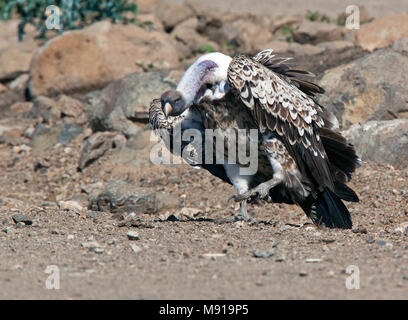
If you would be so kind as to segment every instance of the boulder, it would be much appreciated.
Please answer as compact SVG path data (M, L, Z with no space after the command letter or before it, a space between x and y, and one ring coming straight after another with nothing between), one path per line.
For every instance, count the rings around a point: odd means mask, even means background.
M250 52L257 51L264 49L266 44L271 41L273 37L269 27L270 21L265 17L259 16L247 15L245 16L239 16L233 19L233 16L229 17L230 22L224 22L221 28L214 31L210 36L210 40L214 41L222 46L239 47L240 51Z
M325 51L325 49L321 47L312 45L310 44L301 44L292 42L282 41L271 41L265 45L265 48L270 48L274 49L275 52L280 53L288 53L289 55L300 56L315 55Z
M85 107L83 103L80 101L71 97L65 95L61 95L57 102L57 109L60 110L61 116L64 118L64 122L83 124L86 123Z
M302 44L307 43L316 44L322 42L333 41L338 40L342 40L347 32L350 32L343 27L323 22L313 22L308 20L304 20L300 25L298 29L293 32L293 40Z
M187 58L194 56L198 54L203 54L207 52L219 51L219 47L217 43L211 41L196 31L198 27L199 23L198 19L195 16L189 19L184 21L176 26L171 34L180 45L182 49L183 55L186 59Z
M392 49L398 52L407 56L408 56L408 37L406 38L405 38L398 40L392 45Z
M402 14L388 16L377 19L370 23L363 26L357 31L355 40L357 45L361 46L364 50L373 51L376 49L383 48L387 47L397 40L408 37L408 13L404 13Z
M357 6L359 10L359 18L360 24L364 24L370 22L374 19L369 13L365 7L366 6L361 5L357 5ZM337 18L337 24L340 25L345 25L347 19L349 15L344 11L340 13Z
M55 123L56 120L60 118L61 114L61 110L55 100L44 96L37 96L33 101L33 107L28 111L24 114L24 118L31 118L35 119L42 118L42 121L48 124Z
M395 118L408 118L406 95L406 89L408 86L408 77L405 76L408 72L408 57L391 50L379 50L349 63L327 70L319 76L318 82L326 91L326 95L320 96L318 100L322 105L327 106L335 113L343 127L346 128L353 124L359 123L363 123L369 120L389 120Z
M89 196L89 209L97 211L120 212L132 212L142 214L155 214L165 210L177 208L179 204L179 200L166 194L162 193L150 188L143 188L135 185L130 182L122 180L114 180L109 182L99 190L97 189L92 192Z
M166 2L157 7L155 11L155 15L160 19L164 26L167 32L171 32L176 25L194 16L195 14L192 8L188 6L181 4Z
M119 147L122 144L126 142L126 138L122 135L115 132L98 132L85 140L80 156L78 167L81 170L90 165L91 163L100 158L111 149Z
M137 22L141 27L152 30L164 31L164 27L162 23L155 15L151 14L141 14L137 15Z
M129 73L151 69L173 69L178 67L179 61L178 52L175 42L169 35L156 31L144 29L132 24L125 25L113 24L108 21L101 21L81 30L69 31L48 41L44 46L39 49L33 59L30 70L31 80L29 86L30 91L33 96L44 95L54 95L67 92L88 90L92 88L100 88L110 82L121 78Z
M291 26L294 29L298 28L303 20L304 19L302 16L298 15L287 15L289 16L278 17L272 21L270 28L270 30L274 33L278 32L278 31L287 26Z
M345 131L342 132L348 140L355 145L358 154L362 160L369 160L379 162L385 162L392 165L396 168L404 168L408 167L408 119L393 119L395 120L381 121L369 121L363 124L355 124Z
M71 124L65 123L63 124L58 124L51 127L47 127L42 124L37 125L31 139L31 146L34 152L40 153L53 146L58 143L66 144L66 143L75 138L83 132L83 128L76 124Z
M153 12L159 5L162 5L163 0L131 0L130 3L136 3L138 7L138 9L141 14L145 14Z
M325 50L341 50L354 47L354 45L352 42L348 41L340 40L336 40L338 41L334 41L322 42L317 44L317 47L321 48Z
M119 131L128 137L135 134L146 125L148 118L148 109L153 98L160 97L163 92L175 88L183 73L163 71L159 72L134 73L110 84L102 90L88 94L89 103L86 108L86 112L89 123L94 132L99 131Z

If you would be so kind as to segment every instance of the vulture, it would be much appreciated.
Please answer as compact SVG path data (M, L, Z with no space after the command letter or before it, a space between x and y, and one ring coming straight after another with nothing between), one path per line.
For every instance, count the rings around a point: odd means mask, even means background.
M352 219L343 201L358 202L358 195L346 185L355 169L361 166L361 161L356 154L354 146L345 139L338 130L338 122L334 115L316 102L316 95L324 92L323 88L309 81L304 80L305 76L313 76L310 72L292 68L288 58L275 57L271 48L252 56L240 54L232 58L219 52L205 54L196 60L186 71L175 90L164 92L160 98L152 101L149 112L150 124L168 143L169 150L174 152L173 139L177 128L183 133L195 128L195 138L181 142L181 154L192 166L200 166L224 181L233 185L238 192L233 198L240 203L240 211L234 220L248 220L247 203L255 199L265 200L269 202L295 204L301 207L315 225L324 225L330 228L352 229ZM224 157L220 162L215 153L211 158L205 157L210 145L204 142L209 129L226 131L223 147ZM248 172L248 162L241 161L239 157L234 158L235 162L228 159L229 151L235 152L242 151L247 155L254 151L249 148L255 142L257 164L255 172ZM211 136L212 149L219 149L215 138ZM243 129L246 133L243 140L236 137ZM250 134L255 129L256 136Z

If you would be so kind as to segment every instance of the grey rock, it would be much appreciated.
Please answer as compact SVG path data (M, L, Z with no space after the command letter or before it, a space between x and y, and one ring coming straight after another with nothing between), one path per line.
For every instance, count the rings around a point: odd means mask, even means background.
M145 126L145 127L127 139L125 143L118 147L114 155L111 159L112 164L129 164L136 167L142 167L151 165L150 154L153 146L158 142L151 138L153 134L149 126Z
M86 217L89 218L90 218L94 219L99 217L100 215L101 217L102 212L94 211L89 211L86 213Z
M142 251L142 248L141 248L135 244L131 244L130 246L133 253L137 254L138 253Z
M274 251L260 250L253 250L251 252L253 256L253 257L258 258L268 258L274 256L275 252Z
M140 237L138 233L134 231L128 231L127 234L126 234L129 240L140 240Z
M327 70L318 78L318 82L326 91L327 95L321 95L318 100L323 106L327 106L330 110L334 112L344 129L353 124L359 123L363 123L369 120L390 120L396 118L408 118L406 99L406 89L408 86L408 77L405 76L408 72L408 57L391 50L379 50L373 53L346 64Z
M408 37L406 38L404 38L400 39L393 43L392 48L394 50L398 52L407 56L408 56Z
M135 135L139 130L145 126L148 120L148 109L153 98L160 97L163 92L175 88L179 78L173 79L174 72L163 71L161 72L146 72L134 73L110 84L101 91L93 92L87 95L89 102L86 108L86 112L89 123L94 132L99 131L118 131L127 136Z
M12 216L13 221L17 224L19 223L23 223L25 225L32 225L33 223L33 222L30 218L25 215L21 214L16 214Z
M167 217L167 221L170 221L175 222L180 221L180 218L174 214L172 214Z
M75 138L83 132L83 128L79 125L75 124L63 123L65 124L58 124L51 127L48 127L42 124L37 125L31 139L31 146L35 152L41 152L58 143L64 144Z
M347 31L345 28L337 26L334 24L330 24L323 22L312 22L308 20L304 20L299 27L293 34L293 41L303 44L308 43L316 44L322 42L342 40L344 36Z
M355 124L343 133L346 138L355 145L358 154L362 160L368 160L390 164L397 168L404 168L408 166L408 119L394 119L396 120L380 121L369 121L361 125Z
M384 240L379 240L377 241L378 245L382 246L386 246L387 244L388 243Z
M125 212L129 212L154 214L162 210L166 210L178 207L180 200L160 192L156 192L153 188L144 188L136 186L129 182L122 180L114 180L109 182L100 190L95 190L90 194L89 199L90 203L89 208L96 211Z
M55 122L56 119L60 118L61 114L61 110L59 109L59 105L52 99L48 97L42 96L37 96L33 101L34 105L32 109L24 113L23 117L28 118L37 118L41 117L45 123L49 124Z
M115 137L119 134L115 132L97 132L86 140L84 143L81 153L78 166L81 170L96 160L100 158L108 151L115 147Z

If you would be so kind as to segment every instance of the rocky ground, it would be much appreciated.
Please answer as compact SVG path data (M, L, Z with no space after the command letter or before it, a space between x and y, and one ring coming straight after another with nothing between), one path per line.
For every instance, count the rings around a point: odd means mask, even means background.
M406 95L408 84L408 14L400 10L379 14L378 6L360 7L362 29L350 31L341 25L342 11L323 10L311 17L307 10L252 15L235 10L227 14L211 10L195 1L141 1L138 25L114 25L106 21L44 41L36 39L35 29L29 29L23 43L16 40L16 20L0 24L0 285L0 298L23 298L76 299L80 298L193 299L265 299L274 298L331 299L380 298L407 299L408 291L408 103ZM318 100L336 114L344 134L354 143L364 162L349 184L362 199L359 203L347 204L355 223L352 230L330 230L313 226L301 210L295 206L259 203L251 205L249 211L258 222L220 223L222 219L238 213L238 204L226 201L235 190L202 170L183 165L155 166L150 161L150 151L154 145L146 114L150 101L164 91L175 87L185 68L200 54L213 50L251 53L270 47L285 56L294 56L298 65L315 73L319 84L328 92ZM56 266L60 273L60 290L46 289L49 266ZM346 289L349 266L358 266L361 289Z

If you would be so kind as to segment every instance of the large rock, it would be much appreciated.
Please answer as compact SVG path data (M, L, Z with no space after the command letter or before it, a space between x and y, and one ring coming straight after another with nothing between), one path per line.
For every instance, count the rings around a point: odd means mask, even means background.
M18 41L17 32L17 28L19 21L15 20L10 20L12 21L4 22L0 21L0 81L13 79L21 73L28 72L32 58L38 48L38 46L33 37L33 30L28 25L28 35L25 36L24 41L20 42Z
M361 27L361 29L357 31L356 36L356 44L360 46L365 50L372 51L379 48L383 48L387 47L397 40L403 38L408 37L408 13L404 13L402 14L388 16L377 19L370 23Z
M131 0L130 3L136 3L138 7L139 12L142 14L150 13L158 7L158 5L162 4L162 0Z
M88 95L89 103L86 109L89 124L94 131L119 131L128 137L136 134L139 130L145 126L148 116L148 108L153 98L157 98L166 90L174 89L183 72L174 72L162 71L160 72L134 73L110 84L102 90Z
M355 145L358 155L364 160L368 160L388 163L392 165L396 168L406 168L408 165L408 119L394 119L396 120L380 121L370 121L361 125L360 124L356 124L342 133Z
M195 14L191 7L181 4L166 2L157 7L155 11L155 15L161 20L164 26L166 31L170 32L176 25L190 18Z
M100 211L121 212L133 212L143 214L155 214L167 210L177 208L179 204L178 199L149 188L143 188L123 180L114 180L109 182L99 190L95 189L89 196L89 209Z
M65 124L58 124L51 127L48 127L41 124L37 125L31 139L31 146L35 152L41 153L42 152L58 143L65 144L71 140L75 138L83 132L83 128L76 124L63 123Z
M198 19L195 17L193 17L177 25L174 29L171 34L178 42L182 48L183 56L187 58L191 57L197 54L202 54L210 51L218 51L219 47L217 43L211 41L196 31L198 27L199 23Z
M319 102L323 105L327 106L333 110L344 128L356 123L363 123L369 120L389 120L397 117L404 118L408 117L406 97L406 89L408 86L408 57L390 50L379 50L347 64L328 70L321 75L318 82L322 87L326 89L327 95L319 97Z
M348 30L342 27L336 25L323 22L312 22L308 20L304 20L299 27L293 34L293 40L302 44L307 43L316 44L322 42L341 40L343 39Z
M114 148L118 147L122 144L126 142L126 138L122 135L115 132L98 132L85 140L83 147L81 151L78 167L81 170L88 166L93 162L100 158L109 151Z
M310 44L301 44L293 42L281 41L272 41L265 45L265 48L272 48L277 53L286 53L292 56L302 56L315 55L323 52L325 49L321 47L312 45Z
M141 28L133 24L123 25L112 24L108 21L103 21L94 24L82 30L69 31L49 41L39 49L33 59L31 67L31 81L29 86L31 94L35 96L42 95L54 95L61 92L69 92L102 87L111 81L119 79L129 73L153 69L172 69L177 68L179 63L178 52L174 40L167 34Z
M392 45L392 49L407 56L408 56L408 36L407 38L403 38L399 40L398 40Z
M369 13L366 8L362 5L357 5L357 6L359 10L359 20L360 24L362 24L370 22L374 19ZM346 13L344 10L338 15L337 20L337 24L340 25L345 25L346 22L348 17L351 14Z
M273 38L272 33L270 30L270 20L266 17L249 15L243 16L235 16L231 15L223 20L223 25L218 29L214 29L211 34L209 34L211 40L218 43L222 46L226 46L239 48L239 51L244 52L251 52L265 49L265 45Z

